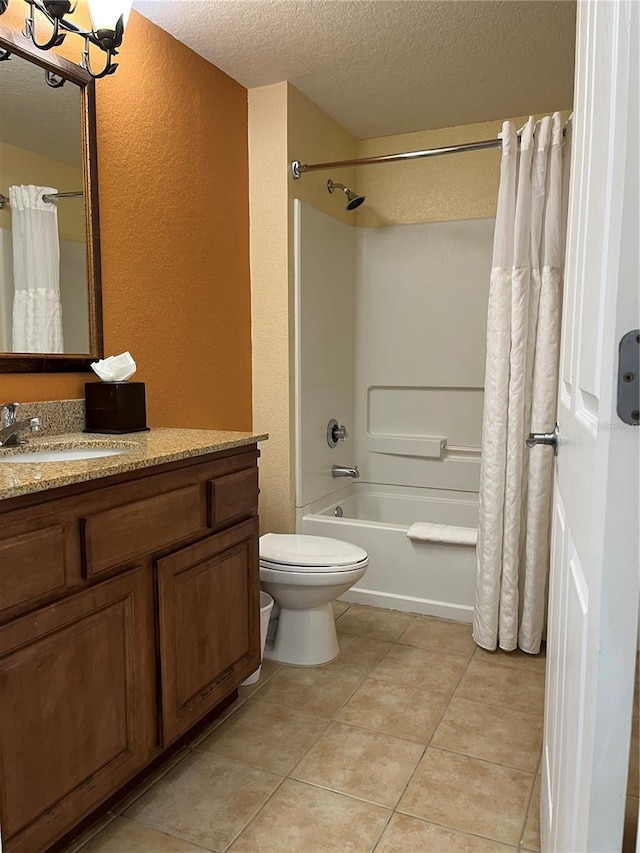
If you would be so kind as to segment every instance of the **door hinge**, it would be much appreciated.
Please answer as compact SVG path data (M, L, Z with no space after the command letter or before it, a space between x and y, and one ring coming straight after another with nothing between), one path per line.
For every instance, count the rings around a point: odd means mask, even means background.
M617 414L624 423L634 425L640 425L640 328L628 332L622 337L619 347L619 356L617 402Z

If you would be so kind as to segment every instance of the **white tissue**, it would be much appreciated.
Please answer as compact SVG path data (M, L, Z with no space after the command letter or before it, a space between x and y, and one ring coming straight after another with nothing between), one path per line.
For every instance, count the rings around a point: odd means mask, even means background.
M126 381L132 377L136 371L136 363L128 351L119 355L100 360L91 364L92 368L102 381L107 382L119 382Z

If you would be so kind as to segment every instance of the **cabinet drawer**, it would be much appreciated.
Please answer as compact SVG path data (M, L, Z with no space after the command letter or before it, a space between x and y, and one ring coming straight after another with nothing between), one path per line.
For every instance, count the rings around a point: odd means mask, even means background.
M92 577L111 568L162 549L206 529L206 508L203 489L198 483L186 487L120 506L83 518L82 523L84 550L84 569L86 577Z
M37 601L65 588L67 580L67 571L65 563L66 527L62 524L53 524L43 528L23 533L0 541L0 613L15 606Z
M209 482L211 526L215 527L230 520L251 514L257 510L258 504L258 469L254 468L225 476Z

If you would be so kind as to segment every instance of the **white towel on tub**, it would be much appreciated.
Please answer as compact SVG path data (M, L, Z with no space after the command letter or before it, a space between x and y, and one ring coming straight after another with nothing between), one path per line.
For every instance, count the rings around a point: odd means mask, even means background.
M477 543L477 529L473 528L441 524L419 522L410 526L407 532L407 537L414 540L437 543L475 546Z

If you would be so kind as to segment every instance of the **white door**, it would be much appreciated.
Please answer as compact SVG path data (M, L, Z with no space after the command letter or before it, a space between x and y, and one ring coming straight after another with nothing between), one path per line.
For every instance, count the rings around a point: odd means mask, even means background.
M640 158L638 69L640 4L635 0L579 0L573 132L558 419L560 439L555 481L542 794L542 851L616 853L621 847L632 710L638 611L639 567L639 427L624 424L616 412L618 346L623 333L640 328L638 247L640 242L638 162ZM536 447L531 452L550 452L546 447Z

